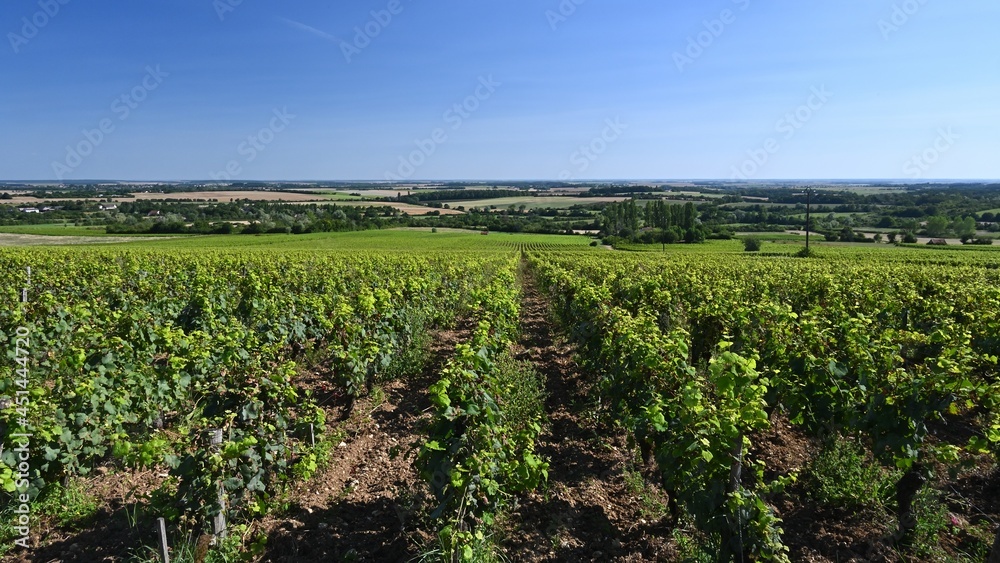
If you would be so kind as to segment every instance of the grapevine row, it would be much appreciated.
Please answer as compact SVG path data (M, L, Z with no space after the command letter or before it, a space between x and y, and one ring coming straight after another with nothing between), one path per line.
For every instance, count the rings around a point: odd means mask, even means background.
M547 476L548 463L535 453L536 441L542 429L543 415L542 383L530 367L512 358L511 351L519 333L520 291L516 271L518 260L511 258L495 271L489 284L470 295L472 308L470 318L475 324L470 340L457 345L454 354L442 371L440 379L428 389L435 410L427 441L423 444L417 462L422 475L430 484L438 505L431 515L442 522L439 533L442 554L446 560L471 561L485 540L483 526L492 524L494 516L512 494L535 489Z
M444 255L404 256L233 253L71 252L0 253L0 281L7 303L15 303L28 265L33 269L28 302L0 312L0 340L11 351L19 326L31 333L32 369L29 404L4 406L1 423L5 444L16 434L31 434L29 485L23 488L14 452L6 449L0 459L0 481L7 492L27 493L35 499L47 486L107 464L137 467L168 466L170 477L154 495L154 504L168 519L186 529L201 529L225 507L231 522L245 522L264 514L292 477L307 478L318 465L317 452L312 448L310 427L322 435L326 417L310 393L297 384L298 374L306 362L326 365L344 394L353 399L364 395L375 378L392 370L395 362L417 344L419 334L452 316L451 307L492 270L497 257L472 257L458 265ZM13 361L0 366L0 395L15 395ZM211 442L221 431L222 443Z
M906 471L897 486L899 535L902 539L913 529L912 500L936 463L953 465L974 456L998 452L1000 425L996 363L1000 353L997 272L986 268L918 265L745 259L731 256L660 259L631 256L588 258L580 254L540 254L531 259L552 296L558 316L580 347L585 364L600 378L601 396L607 407L657 461L666 487L705 532L720 540L724 557L785 558L779 523L765 500L795 476L765 483L762 463L748 457L753 436L766 429L773 414L781 413L816 436L861 434L875 458ZM937 424L963 425L971 436L957 443L933 431Z

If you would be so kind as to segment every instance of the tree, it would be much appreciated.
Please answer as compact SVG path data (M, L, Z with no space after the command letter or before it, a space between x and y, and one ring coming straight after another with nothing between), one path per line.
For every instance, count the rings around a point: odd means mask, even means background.
M703 230L696 225L685 232L685 242L690 243L700 243L705 241L706 236Z
M750 236L742 239L743 244L746 252L757 252L761 250L762 244L761 240L755 237Z
M683 221L682 226L686 231L694 228L697 215L693 202L689 202L684 205L683 212Z
M976 220L970 216L956 221L953 225L953 229L958 236L961 237L971 238L975 236L976 232Z
M949 226L949 222L946 216L933 216L928 219L926 223L926 232L931 237L940 237L945 235Z

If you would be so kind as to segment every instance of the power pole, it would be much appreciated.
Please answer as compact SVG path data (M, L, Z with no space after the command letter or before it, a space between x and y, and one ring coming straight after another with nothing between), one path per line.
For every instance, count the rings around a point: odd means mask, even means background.
M806 227L806 256L809 252L810 224L811 210L811 188L806 188L807 202Z

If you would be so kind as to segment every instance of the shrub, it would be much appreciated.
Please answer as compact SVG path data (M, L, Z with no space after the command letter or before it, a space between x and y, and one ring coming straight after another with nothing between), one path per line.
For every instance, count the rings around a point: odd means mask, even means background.
M885 470L875 462L867 458L861 446L851 439L839 437L828 443L812 462L809 471L809 482L811 486L811 496L817 501L827 506L845 508L849 510L868 509L885 509L894 493L894 487L899 475Z

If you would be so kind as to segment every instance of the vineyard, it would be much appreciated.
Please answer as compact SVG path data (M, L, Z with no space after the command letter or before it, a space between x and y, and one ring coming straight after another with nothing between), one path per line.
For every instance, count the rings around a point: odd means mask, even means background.
M276 237L242 247L188 248L188 241L153 241L134 248L5 250L0 253L0 340L7 349L0 370L0 518L0 556L9 561L502 561L506 560L725 561L981 561L998 556L1000 424L1000 256L989 252L828 250L813 258L745 255L722 244L702 252L613 252L553 237L415 232L404 237L357 232L365 246Z

